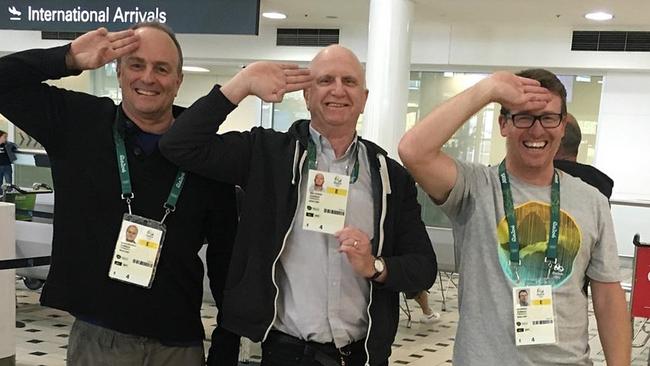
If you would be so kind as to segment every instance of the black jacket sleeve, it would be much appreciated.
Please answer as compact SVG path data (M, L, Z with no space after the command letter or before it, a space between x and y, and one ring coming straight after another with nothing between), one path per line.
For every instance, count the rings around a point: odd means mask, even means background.
M70 92L45 84L45 80L53 80L72 75L77 75L81 72L66 69L65 56L69 49L69 45L48 49L33 49L8 55L0 58L0 111L6 118L40 142L49 151L51 146L56 140L57 130L61 128L60 123L68 120L65 111L64 94Z
M403 200L398 204L399 209L393 229L394 233L393 251L392 255L384 257L388 274L385 283L379 287L396 291L409 292L414 292L429 289L435 281L437 273L437 261L432 245L421 218L421 208L417 200L417 191L413 179L405 172L401 176L400 183L392 187L400 187L404 191L400 194Z
M170 129L161 139L159 143L160 150L166 158L183 169L222 182L244 186L248 176L252 142L252 134L248 132L231 132L220 135L216 134L219 127L224 121L229 113L236 107L220 92L220 86L216 85L207 95L199 99L176 120Z
M206 258L207 272L210 284L210 288L218 308L221 309L224 288L232 254L233 246L237 228L238 220L234 187L222 184L214 184L221 191L214 208L210 211L204 224L205 236L208 243L206 254Z

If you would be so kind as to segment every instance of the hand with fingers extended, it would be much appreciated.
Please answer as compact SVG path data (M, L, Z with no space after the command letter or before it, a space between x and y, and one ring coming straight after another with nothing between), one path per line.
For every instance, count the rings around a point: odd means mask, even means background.
M247 66L232 79L221 88L222 93L234 104L238 104L242 100L249 95L254 95L267 102L281 102L285 93L291 92L303 89L311 85L312 79L309 69L301 68L295 64L288 64L260 61L251 64Z
M551 99L551 93L545 88L540 85L539 81L518 76L508 72L498 72L493 74L488 78L483 80L490 85L492 100L499 103L509 110L519 110L517 111L543 109Z
M104 27L88 32L73 41L66 57L66 66L72 70L90 70L95 69L104 65L135 50L139 47L139 38L135 31L130 29L118 32L110 32Z
M372 253L370 239L367 234L354 227L346 226L345 228L335 233L335 235L340 245L338 251L346 254L349 262L355 271L362 277L369 278L373 276L375 272L374 261L375 258Z

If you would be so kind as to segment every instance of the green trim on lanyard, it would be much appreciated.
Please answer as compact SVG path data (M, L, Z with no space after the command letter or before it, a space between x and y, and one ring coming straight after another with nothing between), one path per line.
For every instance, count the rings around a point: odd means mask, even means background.
M508 225L509 248L511 265L519 266L521 264L519 255L520 247L516 223L516 217L508 173L506 172L505 159L499 164L499 175L502 191L504 209ZM549 274L552 265L557 262L557 247L559 236L560 204L560 185L558 172L554 169L554 173L551 188L551 218L549 232L549 239L546 254L545 262L549 263Z
M124 140L118 129L118 125L121 115L121 106L118 106L113 127L113 137L114 141L122 194L121 197L126 200L129 212L131 215L131 201L135 196L132 190L130 174L128 160ZM162 224L170 213L175 211L177 202L185 182L186 173L179 169L167 199L163 206L165 209L165 213L161 221Z
M308 163L309 169L313 170L317 169L317 156L316 147L311 137L310 136L308 143ZM351 176L350 183L353 184L357 181L359 174L359 162L358 151L359 151L358 147L359 141L356 141L355 150L355 161L353 167ZM346 168L346 174L350 174L348 170L349 164Z

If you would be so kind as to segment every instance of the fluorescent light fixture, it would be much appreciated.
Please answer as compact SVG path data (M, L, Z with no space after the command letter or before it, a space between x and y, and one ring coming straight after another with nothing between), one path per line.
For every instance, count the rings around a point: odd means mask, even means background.
M408 108L419 108L419 104L417 103L409 102L407 105Z
M444 72L443 75L445 77L450 78L454 77L454 73L452 72Z
M591 20L600 21L604 21L613 19L613 15L609 13L603 12L594 12L590 13L586 13L584 17Z
M264 17L270 19L286 19L287 17L285 14L277 12L265 12L261 15Z
M188 72L194 72L203 73L208 72L211 70L202 67L194 66L183 66L182 69L183 71Z
M578 82L591 82L591 76L576 76L576 79L574 79Z

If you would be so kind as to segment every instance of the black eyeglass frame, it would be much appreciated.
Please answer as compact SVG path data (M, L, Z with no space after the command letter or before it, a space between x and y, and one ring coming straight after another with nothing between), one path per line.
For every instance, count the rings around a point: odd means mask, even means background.
M543 128L556 128L560 126L565 116L564 114L560 113L547 113L540 115L533 115L526 113L521 113L513 114L507 113L505 118L511 119L514 127L522 129L527 129L532 127L535 123L538 119L540 124ZM533 121L527 126L520 126L515 123L515 118L518 116L528 116L533 117ZM559 118L557 124L553 125L546 125L542 122L542 118L549 116L558 116Z

